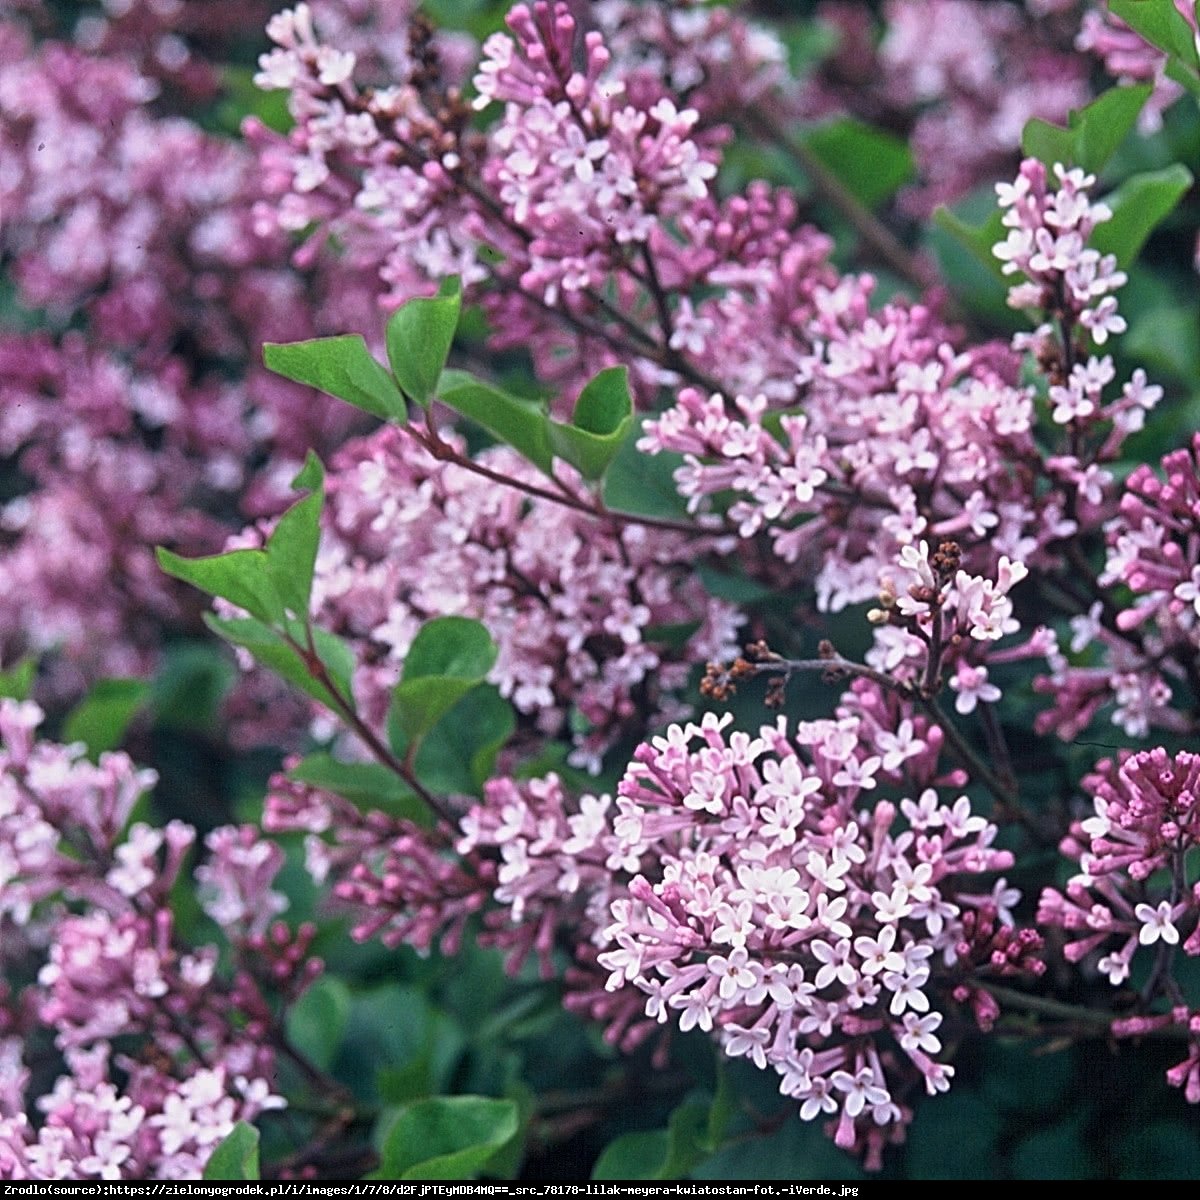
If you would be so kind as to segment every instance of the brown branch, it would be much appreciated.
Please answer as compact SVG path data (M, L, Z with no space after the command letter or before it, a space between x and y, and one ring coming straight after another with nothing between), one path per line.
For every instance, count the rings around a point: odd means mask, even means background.
M622 512L608 508L599 500L592 504L564 490L556 491L500 473L461 454L450 445L410 425L400 427L435 457L442 461L447 461L500 485L520 491L532 497L547 500L602 521L610 521L626 525L637 525L693 535L702 535L724 532L720 529L708 529L695 523Z

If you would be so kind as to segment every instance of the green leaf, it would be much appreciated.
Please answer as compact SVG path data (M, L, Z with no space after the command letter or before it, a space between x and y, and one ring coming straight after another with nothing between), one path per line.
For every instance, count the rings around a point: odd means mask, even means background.
M390 374L374 359L361 335L344 335L285 344L267 343L263 347L264 363L272 371L296 382L312 386L384 420L404 420L407 414L404 398Z
M847 116L815 128L803 138L807 146L863 204L874 208L889 199L914 173L914 159L905 141Z
M498 651L485 626L479 621L457 616L446 616L427 621L417 633L405 658L402 679L408 681L426 677L442 677L481 681L494 664Z
M1166 77L1179 84L1193 96L1196 100L1200 102L1200 75L1178 58L1169 58L1163 71Z
M667 1129L627 1134L619 1137L602 1151L593 1169L592 1180L628 1179L659 1180L684 1178L712 1153L709 1144L710 1104L700 1100L687 1100L671 1113Z
M518 1107L514 1101L475 1096L425 1098L384 1115L379 1131L380 1167L375 1177L396 1180L462 1180L475 1178L493 1156L518 1133Z
M231 1132L214 1150L203 1171L202 1179L223 1181L240 1180L259 1180L259 1131L245 1121L237 1123Z
M415 758L414 766L418 779L433 793L477 794L491 775L497 753L513 734L516 724L513 708L492 684L477 685L456 703L425 737Z
M684 519L688 516L686 502L675 485L674 473L684 462L682 456L668 452L652 455L638 450L636 444L642 433L644 422L635 422L636 434L625 439L619 448L604 477L603 495L606 506L615 511L647 516Z
M509 445L546 473L550 472L553 455L550 440L548 419L541 406L534 402L520 399L481 382L463 372L446 372L439 385L438 398L450 408L478 424L499 440Z
M1125 351L1155 375L1169 373L1185 384L1200 379L1200 340L1196 332L1200 327L1200 305L1180 301L1177 307L1155 309L1139 315L1137 321L1131 319L1129 333L1122 339Z
M435 393L455 335L461 310L461 292L459 279L453 278L444 281L436 297L411 299L399 308L388 321L386 332L387 353L394 377L405 395L427 409Z
M265 548L269 569L277 591L289 612L300 618L307 618L320 535L320 518L324 501L324 471L319 459L310 450L304 467L295 480L294 486L311 488L311 494L293 505L279 518Z
M1109 0L1108 9L1132 28L1145 40L1165 52L1193 73L1200 69L1200 54L1197 49L1194 32L1171 0Z
M339 710L329 689L312 676L302 657L281 635L260 621L250 618L223 618L204 613L204 619L209 628L228 641L249 651L256 661L333 711ZM313 634L320 635L322 631L316 630Z
M237 677L237 670L214 641L206 639L171 643L164 649L162 665L154 680L152 706L155 724L159 727L203 732L217 728L220 706Z
M727 1098L721 1100L722 1111L714 1117L715 1105L699 1100L686 1100L673 1111L665 1129L653 1129L648 1132L624 1134L605 1147L592 1170L593 1180L679 1180L686 1177L712 1153L725 1127Z
M1037 158L1048 167L1057 163L1072 165L1076 163L1076 138L1072 131L1035 117L1029 120L1022 131L1021 148L1024 155Z
M1058 163L1078 166L1089 172L1100 172L1134 127L1141 111L1152 90L1152 84L1111 88L1086 107L1070 112L1068 128L1064 129L1036 118L1028 122L1022 136L1022 148L1025 154L1040 158L1048 167Z
M120 745L129 724L150 698L151 686L149 682L134 678L111 678L98 681L67 717L63 730L63 739L67 742L84 742L89 756L94 758L102 752L114 749Z
M554 452L579 470L586 479L599 479L607 471L633 427L633 403L628 382L628 369L624 366L603 369L583 388L576 405L571 426L554 421L549 422L549 439Z
M36 675L37 667L37 659L30 655L19 659L12 667L0 672L0 699L24 700L28 698Z
M953 209L939 208L926 228L924 246L936 256L942 278L952 283L956 297L963 306L984 318L986 323L999 329L1022 327L1026 319L1007 305L1008 281L991 248L1006 235L993 187L981 187L954 204Z
M275 586L266 551L254 549L239 549L216 555L187 559L161 547L157 551L157 560L163 571L196 587L207 594L222 598L269 625L282 620L284 616L284 603Z
M703 1149L710 1154L718 1150L732 1121L738 1110L738 1097L725 1059L717 1058L715 1067L717 1076L716 1091L709 1108L706 1127L703 1136L699 1139Z
M286 1025L290 1043L320 1070L327 1071L333 1064L346 1029L351 1007L351 997L348 989L342 980L332 976L325 976L315 981L289 1009Z
M1133 86L1111 88L1077 113L1071 113L1071 122L1075 129L1077 163L1088 172L1097 173L1103 169L1124 140L1135 128L1138 118L1154 87L1147 83Z
M1136 174L1125 180L1117 190L1105 197L1105 201L1112 211L1112 219L1097 226L1091 237L1091 244L1103 254L1114 254L1122 267L1127 267L1134 261L1151 232L1176 206L1193 184L1191 171L1177 163L1163 169Z
M659 1130L628 1133L616 1138L602 1151L593 1167L591 1179L596 1181L615 1180L644 1180L661 1179L660 1169L668 1154L669 1138L667 1130Z
M393 771L379 763L344 763L321 751L306 757L288 772L290 778L336 794L365 809L380 809L394 817L412 820L419 824L429 824L431 819L426 805Z
M1005 230L1002 221L1002 213L996 208L982 225L972 225L945 206L939 206L933 213L933 224L950 235L999 280L1005 280L1000 262L993 253L993 246L1005 238Z
M486 677L496 659L497 649L485 627L479 622L462 617L453 616L428 620L418 633L406 657L401 681L393 691L389 721L389 732L395 748L419 743L448 712Z

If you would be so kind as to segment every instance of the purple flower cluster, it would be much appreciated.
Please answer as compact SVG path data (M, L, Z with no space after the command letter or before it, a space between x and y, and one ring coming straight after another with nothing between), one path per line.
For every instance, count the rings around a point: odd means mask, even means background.
M1188 715L1175 705L1179 691L1197 688L1197 648L1200 644L1200 467L1200 442L1194 439L1192 447L1168 453L1161 463L1162 478L1147 464L1138 465L1125 482L1119 513L1107 524L1108 556L1098 582L1106 587L1125 586L1131 592L1131 604L1118 610L1098 598L1086 612L1073 620L1070 648L1075 657L1051 655L1051 674L1037 685L1054 696L1054 707L1039 717L1039 728L1054 728L1063 738L1087 727L1098 711L1112 704L1112 722L1132 737L1144 737L1154 728L1186 733L1192 728Z
M1169 962L1177 947L1190 956L1200 955L1200 885L1188 884L1186 861L1200 843L1200 757L1184 751L1172 756L1160 747L1149 751L1122 752L1117 760L1105 759L1082 782L1095 807L1093 816L1074 822L1060 849L1081 868L1064 890L1045 888L1039 901L1038 924L1064 930L1070 939L1063 950L1069 962L1089 961L1115 988L1130 980L1133 961L1143 947L1157 958L1144 989L1149 998L1166 997L1168 1011L1114 1019L1113 1032L1119 1036L1136 1036L1175 1024L1188 1030L1188 1056L1166 1075L1172 1086L1183 1086L1188 1103L1200 1103L1200 1023L1171 974Z
M218 973L218 945L189 946L179 937L170 899L196 832L178 820L158 828L132 819L139 796L156 782L153 772L136 769L124 753L103 754L95 765L82 756L82 748L37 739L42 714L35 704L0 700L0 915L6 983L0 1001L0 1178L194 1178L235 1122L284 1105L271 1086L276 1072L273 999L295 999L322 969L307 953L314 929L266 928L284 901L271 887L284 856L250 827L217 829L207 839L208 858L196 871L201 903L232 945L239 964L232 980ZM32 1071L22 1064L22 1045L37 1031L50 1031L68 1066L49 1092L26 1103Z
M196 619L159 575L150 549L158 542L197 553L218 548L223 524L213 519L242 493L251 511L277 508L284 491L252 478L251 463L270 452L283 472L310 448L336 445L354 426L354 414L268 372L259 363L261 342L377 325L373 288L332 262L304 275L290 266L287 238L256 227L254 205L262 196L255 154L243 144L207 133L192 120L165 112L164 87L118 46L106 54L61 41L30 42L18 22L0 19L0 206L4 213L0 247L22 307L42 312L46 334L4 333L0 338L0 454L17 468L21 492L3 511L4 653L60 649L46 695L71 694L100 674L143 672L151 663L162 630ZM80 38L98 32L84 21Z
M335 239L347 259L380 273L392 303L433 290L440 276L456 274L483 299L497 348L527 347L540 377L572 391L603 367L624 360L647 389L688 374L700 377L779 359L771 342L796 302L796 277L829 247L825 237L797 232L795 203L758 187L719 206L710 195L723 128L707 123L738 100L753 103L779 65L779 46L716 7L665 15L652 6L598 5L595 14L612 38L595 29L585 34L581 70L575 60L577 24L567 5L542 3L512 9L508 33L489 38L475 82L479 103L502 102L504 110L483 137L469 125L470 112L435 51L386 88L366 89L355 80L356 57L317 35L313 12L306 5L279 16L271 29L279 48L262 59L262 85L289 89L296 126L288 137L262 146L268 185L279 193L277 220L286 230L317 229L306 254ZM746 334L764 349L760 355L722 353ZM675 72L693 81L682 97L666 89ZM650 53L647 39L658 31L671 34ZM703 73L716 57L728 54L720 69ZM699 312L701 290L714 294Z
M699 555L719 552L727 541L596 519L556 501L524 495L519 486L546 482L536 469L505 447L486 450L463 465L438 459L403 428L389 428L346 446L333 461L327 481L326 524L315 575L314 616L320 625L348 639L359 659L353 685L359 710L373 727L383 728L389 699L411 642L423 622L438 615L457 614L483 621L500 650L489 678L525 719L529 734L539 739L574 730L573 763L594 770L614 743L686 711L678 699L692 664L731 656L741 618L730 604L710 597L690 569ZM560 464L556 481L566 496L581 493L581 480ZM687 635L675 643L658 631L683 628ZM444 444L464 453L458 436L445 433Z
M905 1097L915 1081L931 1094L947 1089L954 1069L940 1058L939 1026L966 1014L987 1029L999 1013L985 980L1041 970L1039 936L1013 927L1011 908L1020 896L1002 880L979 879L1012 866L1012 853L992 847L997 828L975 812L965 794L946 800L940 790L962 786L965 775L939 769L943 730L873 684L861 680L844 696L835 718L801 723L790 736L783 720L752 735L728 730L730 716L671 728L638 748L615 795L569 797L558 778L489 781L484 799L461 820L456 862L446 861L447 830L425 832L280 779L268 806L268 828L310 833L309 870L336 878L331 894L356 906L355 936L427 945L440 933L457 945L465 918L485 908L481 941L506 949L511 972L534 954L549 975L556 947L570 948L579 965L568 974L568 1005L606 1023L608 1039L628 1050L672 1021L713 1034L728 1054L778 1072L782 1092L797 1099L803 1120L830 1115L836 1141L874 1161L912 1116Z

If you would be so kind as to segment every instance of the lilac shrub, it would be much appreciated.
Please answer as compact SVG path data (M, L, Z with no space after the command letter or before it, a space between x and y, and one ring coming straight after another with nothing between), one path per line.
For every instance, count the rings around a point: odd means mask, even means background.
M57 701L99 674L143 674L201 608L169 575L217 598L206 618L248 667L221 738L293 750L258 800L240 796L212 830L75 717L61 726L27 698L0 699L0 1178L176 1178L225 1170L261 1133L270 1177L518 1173L520 1156L624 1126L611 1110L655 1105L698 1053L717 1063L716 1098L674 1109L660 1169L618 1136L596 1169L688 1172L738 1142L770 1135L753 1080L776 1094L785 1129L813 1124L870 1170L887 1169L924 1118L968 1089L994 1031L1052 1048L1101 1036L1180 1042L1164 1078L1200 1103L1200 1019L1184 961L1200 953L1200 889L1193 877L1200 597L1200 442L1166 450L1168 393L1137 364L1137 250L1191 184L1178 165L1114 183L1123 136L1161 126L1175 87L1200 94L1187 13L1164 34L1070 0L1004 5L886 3L877 44L857 8L819 6L844 39L805 83L790 78L788 40L735 6L539 2L512 7L503 32L445 33L405 4L318 0L270 16L256 83L286 98L289 122L248 117L237 141L174 112L221 94L221 22L147 0L84 15L67 40L30 39L51 10L29 3L0 9L0 197L14 302L36 330L0 337L0 447L12 480L0 516L0 655L50 654L39 686ZM874 211L791 123L848 106L848 82L867 71L856 113L907 135L918 174ZM943 214L942 229L990 265L992 305L964 308L896 231L984 182L994 183L999 214L980 230ZM499 1049L511 1017L480 965L493 952L560 1071L572 1050L561 1007L604 1039L603 1083L576 1096ZM817 228L809 196L781 182L743 182L746 145L807 175L834 228ZM379 1001L413 1053L394 1062L358 1033ZM432 1003L458 986L498 1010L455 1027ZM1133 87L1090 99L1089 52ZM1121 739L1099 763L1081 734ZM0 693L28 691L8 669Z

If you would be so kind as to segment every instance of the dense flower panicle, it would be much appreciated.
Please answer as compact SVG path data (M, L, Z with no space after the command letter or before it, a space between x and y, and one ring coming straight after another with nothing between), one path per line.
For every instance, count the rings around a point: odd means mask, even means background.
M94 862L111 863L115 878L101 888L119 909L126 906L121 899L153 884L162 885L159 862L128 891L127 884L139 842L149 843L152 856L164 842L173 843L166 866L176 872L191 835L176 830L153 830L141 823L128 832L131 840L118 848L136 800L156 780L155 773L136 769L124 753L104 754L96 765L84 758L82 746L62 746L35 738L44 715L36 704L0 700L0 917L20 927L28 924L41 901L60 894L79 899L90 899L97 885Z
M779 1072L784 1093L797 1097L804 1119L839 1112L838 1143L875 1156L883 1144L875 1129L906 1120L908 1111L888 1090L890 1078L912 1068L931 1093L947 1088L953 1069L936 1060L943 1014L931 1008L930 994L949 979L959 1002L974 1001L978 987L962 960L1000 974L1036 969L1037 935L1009 930L1016 893L1001 883L975 891L960 877L1010 867L1011 854L990 848L995 828L973 814L965 796L945 805L937 793L941 730L899 710L872 685L859 684L846 695L835 719L801 724L790 739L782 722L751 734L727 731L729 717L676 727L640 747L615 796L587 797L568 805L558 780L490 784L484 803L463 819L460 852L499 851L496 898L505 906L509 921L489 920L489 936L514 950L513 968L531 951L544 958L562 933L594 942L571 981L571 1005L610 1022L608 1037L628 1049L675 1017L680 1028L710 1030L728 1052ZM604 997L593 981L596 966L609 972L608 993L645 992L643 1013ZM899 806L908 829L900 832L896 803L868 800L875 788L912 789ZM990 910L992 924L976 933L971 907Z
M965 932L967 910L982 905L1011 925L1008 907L1018 896L1001 881L991 888L969 877L1012 866L1012 854L990 847L997 829L973 812L965 795L947 803L938 796L934 731L908 716L909 750L886 768L875 737L880 716L897 716L867 686L850 693L837 719L799 724L793 742L781 723L751 734L724 731L729 719L679 727L641 747L618 790L609 859L634 875L612 906L599 963L611 972L609 988L635 987L646 993L646 1016L714 1032L727 1052L779 1073L781 1091L799 1101L803 1119L830 1116L838 1145L878 1152L887 1126L905 1122L903 1076L922 1078L929 1094L947 1089L954 1069L938 1060L942 996L956 985L964 1002L978 989L964 960L973 937ZM984 973L1036 970L1040 938L1027 931L1002 936L982 960ZM906 793L899 804L870 794L897 785Z
M1111 721L1131 737L1144 737L1154 728L1184 733L1193 727L1188 715L1175 704L1179 688L1196 688L1200 633L1200 489L1200 439L1194 438L1191 448L1171 452L1162 459L1161 476L1147 464L1138 465L1126 480L1118 514L1107 524L1108 556L1099 580L1105 586L1124 585L1132 594L1131 605L1106 616L1100 601L1073 622L1072 659L1062 652L1050 655L1050 673L1036 680L1035 687L1054 696L1054 706L1038 716L1038 731L1052 729L1067 739L1086 727L1097 713L1112 705Z
M467 918L482 911L481 941L504 949L513 974L532 955L549 974L556 949L568 948L577 963L568 973L567 1006L604 1022L608 1039L627 1051L670 1024L712 1032L727 1053L776 1071L806 1120L828 1115L838 1143L874 1160L911 1117L906 1092L917 1081L931 1094L947 1089L954 1069L940 1059L939 1026L963 1010L988 1029L999 1011L982 980L1041 970L1039 936L1012 924L1018 893L1004 882L974 878L1010 868L1013 855L992 845L997 828L973 812L966 795L945 801L940 789L961 786L966 775L939 768L943 731L871 682L857 680L831 719L800 723L790 736L783 720L751 734L729 730L730 716L672 727L639 748L615 795L569 797L557 776L520 781L497 777L462 819L450 858L446 829L424 830L283 778L274 782L265 827L309 834L309 869L356 912L354 935L427 947L438 937L456 947Z
M91 764L80 745L63 746L37 738L42 712L34 703L3 700L0 706L0 950L11 985L0 998L5 1082L0 1107L0 1178L197 1178L213 1149L237 1121L283 1105L269 1084L275 1073L273 998L294 1001L322 967L308 952L316 929L303 927L295 933L258 916L280 912L281 898L269 888L282 863L282 852L251 828L216 830L207 838L211 856L196 872L203 902L232 945L240 964L232 980L219 974L217 945L186 946L178 936L169 900L196 834L179 820L157 827L130 820L138 797L156 781L153 772L138 771L124 754L107 753ZM52 1034L70 1069L34 1106L43 1116L35 1128L23 1097L31 1076L20 1064L20 1036L40 1029ZM110 1043L121 1046L116 1077L108 1069Z
M1084 326L1098 345L1127 328L1112 295L1126 280L1113 257L1086 246L1093 229L1113 216L1106 204L1091 201L1087 191L1095 184L1095 177L1075 168L1068 170L1056 163L1057 187L1049 187L1046 168L1038 159L1026 158L1013 184L997 184L997 193L1008 236L993 249L1006 274L1023 273L1025 281L1010 288L1008 300L1011 307L1058 313L1064 320ZM1104 361L1091 360L1086 367L1076 367L1088 377L1068 380L1068 390L1077 398L1067 418L1055 411L1055 421L1089 415L1095 408L1084 408L1084 397L1112 379L1110 361L1106 379ZM1061 408L1068 405L1068 399L1053 397Z
M1200 435L1195 436L1190 447L1169 453L1161 462L1161 478L1150 465L1140 464L1126 480L1118 517L1108 526L1109 556L1101 582L1126 584L1134 594L1134 603L1117 616L1117 627L1124 631L1142 628L1153 622L1158 637L1173 649L1183 646L1200 649Z
M1036 562L1044 546L1069 532L1060 495L1034 496L1029 465L1034 455L1032 390L1015 384L1016 360L1000 346L955 351L944 328L927 309L891 303L871 314L865 306L871 288L849 279L833 293L819 293L807 333L813 349L797 363L803 411L778 414L766 395L738 397L732 406L694 389L683 389L675 406L646 424L641 450L682 452L686 464L676 472L677 485L692 507L707 509L712 496L734 495L728 514L745 538L767 530L777 555L814 579L820 606L834 611L876 595L880 571L894 562L900 549L921 538L955 538L976 570L994 566L1000 556Z
M697 555L721 549L721 539L701 539L629 525L617 528L552 501L528 497L452 463L440 462L401 429L392 428L347 446L335 459L328 479L327 528L318 560L314 604L319 623L353 639L360 653L354 691L364 714L381 722L409 645L424 620L449 613L476 618L486 625L501 651L490 678L542 737L562 733L572 712L586 724L576 736L575 760L592 767L621 735L640 732L655 715L679 710L673 695L685 683L690 664L731 654L740 620L731 605L708 596L689 570ZM515 482L544 483L546 479L509 449L491 449L478 456L479 465ZM697 626L679 647L670 645L652 630L691 623ZM560 463L558 476L566 488L578 490L579 480Z
M1070 939L1063 948L1069 962L1089 961L1116 988L1130 979L1133 960L1142 947L1151 955L1177 947L1190 956L1200 955L1200 886L1188 886L1185 863L1200 844L1200 757L1184 750L1173 756L1161 748L1137 752L1123 751L1116 760L1104 759L1082 783L1094 806L1093 816L1074 822L1060 849L1081 868L1064 889L1046 888L1040 898L1037 919L1041 926L1063 929ZM1189 1032L1189 1057L1166 1074L1172 1086L1183 1086L1188 1103L1200 1103L1200 1021L1181 1004L1176 987L1169 1012L1115 1019L1112 1030L1119 1036L1137 1036L1169 1024L1183 1025Z
M764 355L722 353L748 332L770 361L780 356L770 343L785 314L797 253L783 257L796 206L767 200L761 188L720 207L709 196L722 130L708 123L728 109L735 85L756 95L768 87L779 58L778 44L720 7L665 12L658 6L614 3L586 7L586 16L600 25L581 38L567 4L514 7L507 33L490 37L475 81L481 103L503 101L504 109L485 137L473 131L452 79L442 78L440 48L432 45L423 68L395 78L387 89L362 89L353 62L321 34L320 14L302 6L280 18L273 31L279 49L262 59L262 84L289 89L296 126L287 140L263 138L262 153L269 186L281 196L276 215L262 207L261 220L318 232L300 252L309 257L336 240L347 260L382 276L390 304L433 290L439 277L456 273L479 295L492 322L494 347L528 349L540 377L572 392L600 368L625 359L644 390L675 377L680 363L720 374ZM726 300L736 311L727 342L720 334ZM675 72L693 82L680 93L666 87ZM703 312L683 293L708 290ZM763 240L764 220L774 227L774 255Z
M1061 428L1061 452L1044 456L1044 471L1063 497L1078 532L1108 530L1110 560L1097 585L1140 581L1148 592L1141 606L1121 613L1101 599L1071 620L1070 652L1077 655L1097 646L1104 665L1074 662L1054 643L1048 646L1049 673L1035 680L1035 689L1052 695L1053 707L1037 716L1034 728L1072 739L1106 705L1113 703L1113 722L1132 736L1144 736L1152 726L1185 729L1186 717L1171 709L1170 677L1186 676L1195 649L1177 634L1168 616L1165 639L1152 628L1136 629L1155 614L1163 597L1181 613L1190 579L1186 556L1197 548L1180 544L1167 550L1171 587L1165 597L1146 582L1155 576L1135 567L1142 546L1153 559L1159 539L1154 521L1137 508L1139 489L1155 497L1160 486L1148 467L1140 467L1131 478L1116 513L1113 477L1105 465L1117 459L1128 436L1139 431L1164 392L1138 368L1115 397L1109 390L1117 375L1112 355L1087 354L1088 342L1100 347L1126 327L1114 293L1126 281L1111 255L1103 256L1086 244L1095 226L1112 215L1106 205L1092 202L1087 191L1095 181L1090 175L1056 166L1054 187L1043 164L1029 158L1012 185L996 185L1009 235L993 249L1007 273L1021 273L1025 279L1010 290L1010 305L1042 311L1047 321L1033 335L1016 334L1013 347L1034 352L1050 379L1047 396L1051 422ZM1186 452L1171 459L1178 487L1195 462Z
M59 1076L51 1092L35 1099L42 1123L35 1128L25 1111L0 1116L0 1180L199 1179L212 1152L239 1120L252 1121L261 1113L282 1106L282 1098L271 1093L265 1079L231 1075L226 1065L201 1069L179 1081L118 1057L110 1064L110 1047L100 1042L91 1051L73 1050L67 1056L70 1073ZM0 1050L22 1076L22 1091L30 1073L18 1065L19 1043L7 1041ZM123 1086L113 1080L113 1065L129 1075Z

